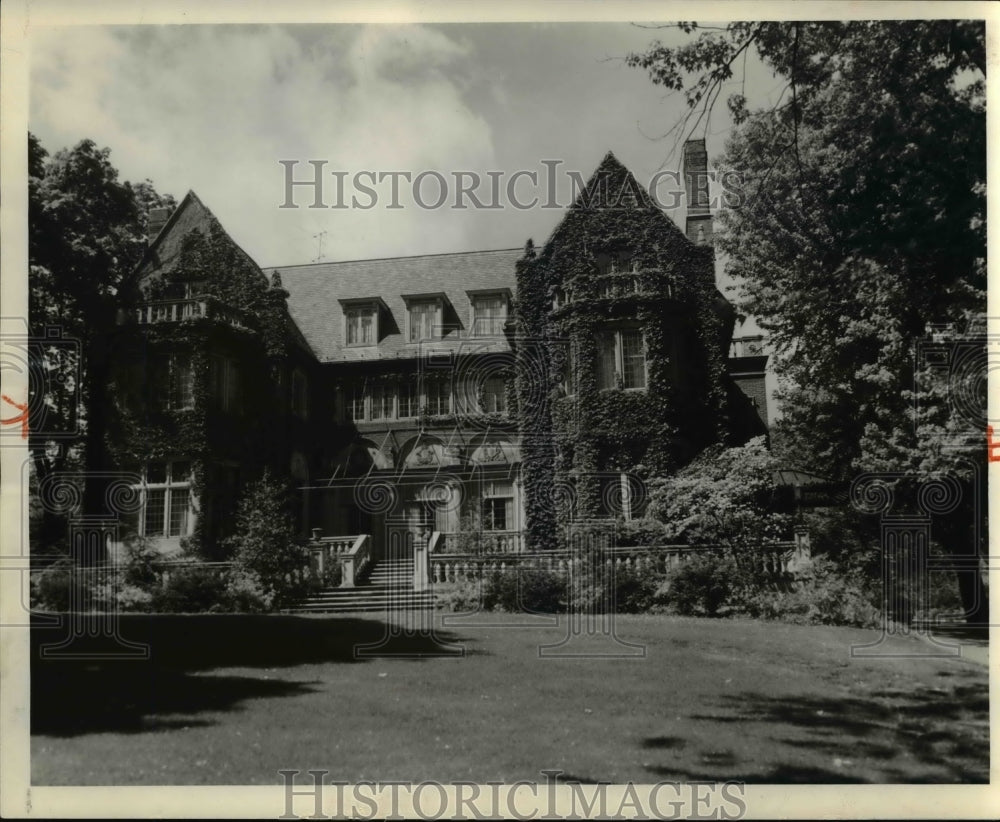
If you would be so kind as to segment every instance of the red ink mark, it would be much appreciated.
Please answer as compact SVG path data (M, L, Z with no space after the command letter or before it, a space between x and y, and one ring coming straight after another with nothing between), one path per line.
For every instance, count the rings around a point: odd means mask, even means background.
M6 419L0 418L0 424L5 425L10 425L21 424L21 434L22 438L27 438L29 433L28 424L28 404L19 404L4 394L0 396L3 400L21 411L18 416Z
M1000 462L1000 441L995 441L993 437L994 430L993 427L988 425L987 428L987 437L988 459L989 462Z

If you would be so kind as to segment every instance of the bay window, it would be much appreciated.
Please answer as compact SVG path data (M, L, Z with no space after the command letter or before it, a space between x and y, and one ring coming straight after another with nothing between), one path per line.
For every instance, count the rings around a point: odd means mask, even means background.
M646 371L644 337L640 329L619 329L601 335L598 341L598 386L600 390L612 389L620 387L629 390L646 388Z
M149 463L144 470L143 482L139 489L144 495L138 518L138 533L145 537L176 537L189 535L191 530L191 463L186 460L156 463Z

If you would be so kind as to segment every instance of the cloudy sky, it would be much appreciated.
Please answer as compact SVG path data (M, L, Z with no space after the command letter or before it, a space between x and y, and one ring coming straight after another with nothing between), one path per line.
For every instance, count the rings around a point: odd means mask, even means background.
M454 171L473 171L484 179L479 198L490 202L487 171L503 172L502 187L517 170L535 171L541 177L537 190L525 179L517 191L522 201L544 194L545 160L558 160L559 198L566 197L569 170L588 177L609 149L646 184L659 169L678 169L680 156L671 138L662 139L685 114L684 100L652 85L642 70L626 68L623 57L659 38L675 43L681 35L672 30L653 31L630 24L539 24L177 26L39 28L31 32L30 127L50 153L87 137L111 149L112 161L126 180L151 179L158 190L180 198L192 188L242 246L263 266L310 262L320 254L317 233L324 230L322 258L335 260L522 246L529 236L542 243L561 216L559 210L511 208L501 188L503 209L420 209L409 200L410 185L401 179L400 209L389 209L389 179L376 188L381 198L374 208L312 209L309 192L295 190L296 209L283 209L285 169L278 160L298 160L296 178L312 177L308 160L325 160L324 172L346 171L345 198L349 205L357 171L439 171L451 182L448 205L454 197ZM753 103L778 90L778 81L751 61L746 90ZM731 126L724 105L719 105L706 133L710 155L718 155ZM424 202L437 200L437 182L430 178L422 189ZM333 175L326 177L325 204L337 202Z

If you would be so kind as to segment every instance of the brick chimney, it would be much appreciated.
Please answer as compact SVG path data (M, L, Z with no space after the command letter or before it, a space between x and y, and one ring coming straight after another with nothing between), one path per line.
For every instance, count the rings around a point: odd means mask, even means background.
M147 243L151 245L167 221L172 211L169 207L159 207L150 209L147 222Z
M712 217L709 205L709 186L707 152L704 139L688 140L684 145L683 158L683 169L687 209L686 222L686 234L690 241L698 245L711 245L713 237Z

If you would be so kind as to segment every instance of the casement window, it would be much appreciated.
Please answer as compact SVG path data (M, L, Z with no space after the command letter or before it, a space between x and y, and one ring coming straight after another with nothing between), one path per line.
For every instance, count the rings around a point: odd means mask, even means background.
M418 413L419 397L418 388L416 380L403 380L397 385L398 395L398 418L405 419L416 417Z
M637 329L621 329L603 334L598 341L598 387L602 390L620 387L624 389L644 389L646 385L645 347L642 332Z
M238 412L242 410L240 391L240 373L238 363L233 359L214 354L210 360L210 371L213 401L216 407L226 412Z
M433 339L438 336L441 325L441 306L439 300L421 300L410 302L408 314L409 318L409 342L418 342L422 340Z
M376 344L378 337L378 306L374 303L348 305L344 310L347 346L368 346Z
M291 410L293 414L301 419L308 419L308 384L306 376L304 372L297 368L292 371L291 378Z
M144 469L144 482L140 488L143 493L143 500L138 519L139 535L147 537L172 537L189 535L191 526L191 463L186 461L173 461L162 463L149 463Z
M366 399L365 384L362 382L357 382L351 385L350 394L348 400L348 413L351 420L358 421L366 420Z
M473 335L479 337L503 335L508 313L508 305L506 297L500 293L493 295L475 295L472 300L473 310Z
M190 356L183 354L172 354L167 357L167 380L166 407L171 410L186 410L194 407L194 374Z
M395 414L395 404L396 386L390 383L377 383L371 387L370 398L370 420L394 419Z
M560 385L564 396L574 396L576 387L575 381L574 354L571 350L566 356L563 364Z
M632 252L625 250L620 250L616 251L603 253L597 255L597 259L598 271L600 275L634 273L639 271L638 260L632 256Z
M482 509L482 527L484 531L503 531L516 530L514 519L514 496L513 487L510 482L494 481L488 481L483 484Z
M450 381L441 379L426 380L424 386L424 407L427 414L432 416L449 414L452 410L452 394Z
M482 413L494 413L501 414L506 413L506 400L505 396L506 382L502 377L490 377L483 381L480 391L479 402L479 407Z

